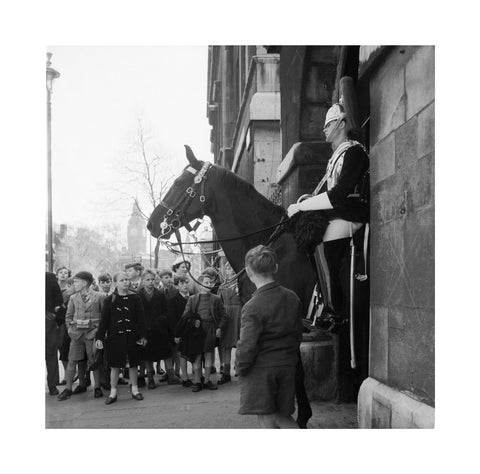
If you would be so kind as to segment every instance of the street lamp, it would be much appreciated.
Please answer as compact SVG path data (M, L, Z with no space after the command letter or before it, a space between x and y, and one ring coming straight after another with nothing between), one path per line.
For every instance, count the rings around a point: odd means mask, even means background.
M53 234L52 211L52 185L51 162L51 97L54 80L60 77L60 73L51 67L51 61L52 53L48 52L47 54L46 71L47 106L47 161L48 203L48 235L47 239L48 251L48 268L50 272L53 272Z

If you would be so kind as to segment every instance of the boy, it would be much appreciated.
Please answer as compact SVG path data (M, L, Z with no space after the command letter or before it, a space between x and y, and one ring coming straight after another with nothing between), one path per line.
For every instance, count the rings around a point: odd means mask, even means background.
M106 295L104 296L108 296L113 293L112 282L112 276L108 273L104 273L100 275L99 274L98 279L100 289L100 293Z
M69 335L71 339L66 374L66 388L58 397L60 401L66 400L73 394L83 393L87 390L84 373L85 365L78 363L83 360L85 352L90 366L95 363L94 340L100 320L103 303L105 297L91 288L94 279L92 273L85 271L80 271L74 277L74 286L76 293L70 297L65 318ZM93 371L95 387L94 392L94 398L100 398L104 396L100 386L99 373L98 369ZM77 363L78 365L79 385L72 391L73 380Z
M189 293L188 289L189 283L189 279L184 276L176 276L174 279L174 284L178 291L173 297L167 300L168 320L172 334L175 334L176 327L182 316L189 297ZM178 348L178 343L175 343L172 348L172 357L174 362L175 372L182 380L182 385L185 387L189 387L193 385L192 381L188 378L187 369L187 361L185 358L181 358Z
M173 279L173 275L171 271L167 269L163 269L158 272L158 276L159 276L162 287L161 291L162 291L167 299L168 300L175 296L178 292L177 288L174 286Z
M295 409L295 369L298 359L299 346L302 338L302 325L301 302L294 292L275 283L274 276L278 268L275 251L265 246L259 245L248 252L245 257L246 273L257 289L242 310L240 335L236 355L236 366L240 377L241 389L239 414L257 414L261 428L299 428L291 416Z
M125 272L129 278L130 282L129 290L137 293L140 288L141 278L142 271L143 273L144 267L139 263L131 263L125 265Z

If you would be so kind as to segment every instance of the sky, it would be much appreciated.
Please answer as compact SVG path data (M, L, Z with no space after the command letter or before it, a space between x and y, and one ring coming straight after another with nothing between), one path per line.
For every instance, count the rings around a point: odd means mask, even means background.
M149 138L150 153L164 157L165 176L176 175L186 164L184 144L189 144L199 159L214 161L210 150L210 126L206 117L208 48L204 46L128 46L101 47L95 46L48 46L46 50L52 53L52 67L62 74L54 83L52 98L52 170L53 202L52 211L54 224L97 227L106 224L119 224L125 228L132 205L127 197L137 195L141 201L145 193L140 182L127 183L130 177L124 168L136 158L131 154L139 119Z

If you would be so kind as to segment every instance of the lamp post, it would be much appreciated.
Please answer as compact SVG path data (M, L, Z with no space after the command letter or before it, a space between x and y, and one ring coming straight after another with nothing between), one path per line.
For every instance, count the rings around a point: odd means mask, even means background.
M60 73L51 67L51 61L52 53L48 52L47 54L46 71L47 106L47 177L48 209L48 225L47 223L48 231L47 241L48 249L48 268L50 272L53 272L53 233L52 210L52 185L51 162L51 97L54 80L60 77Z

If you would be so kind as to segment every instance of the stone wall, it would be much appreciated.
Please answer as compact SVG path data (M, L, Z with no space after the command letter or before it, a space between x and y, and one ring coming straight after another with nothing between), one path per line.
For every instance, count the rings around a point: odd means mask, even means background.
M370 376L386 385L397 389L423 403L434 407L435 392L434 373L434 210L434 117L435 89L434 47L428 46L393 47L371 74L370 85L371 241L371 331Z

